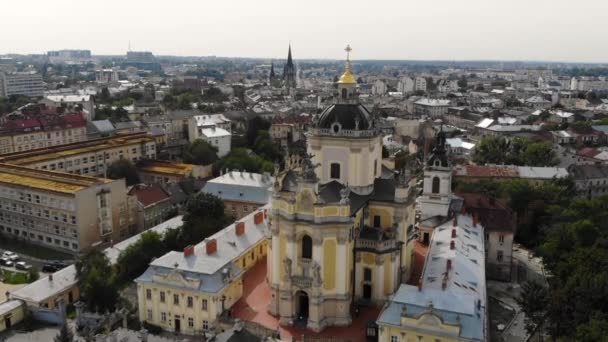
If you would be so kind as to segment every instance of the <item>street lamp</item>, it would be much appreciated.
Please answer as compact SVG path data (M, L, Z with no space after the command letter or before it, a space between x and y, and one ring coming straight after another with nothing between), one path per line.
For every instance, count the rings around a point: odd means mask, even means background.
M221 300L221 310L222 314L224 313L225 309L225 304L226 296L224 295L222 295Z

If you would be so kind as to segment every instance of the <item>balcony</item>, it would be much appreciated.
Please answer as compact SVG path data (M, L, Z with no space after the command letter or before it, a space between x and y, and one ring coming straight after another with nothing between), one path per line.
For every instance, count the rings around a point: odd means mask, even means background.
M313 279L309 277L301 276L292 276L291 280L292 280L293 285L294 285L301 288L310 288L312 287Z
M365 250L383 253L399 249L401 244L395 237L393 232L385 230L386 229L365 227L361 231L355 243L355 249Z
M330 136L353 137L358 138L373 137L377 135L376 130L341 130L336 133L332 129L322 128L313 128L310 130L313 135L322 136Z

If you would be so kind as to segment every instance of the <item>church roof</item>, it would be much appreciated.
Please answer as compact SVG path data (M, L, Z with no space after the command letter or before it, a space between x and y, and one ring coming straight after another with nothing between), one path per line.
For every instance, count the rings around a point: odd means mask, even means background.
M332 104L323 111L320 115L317 124L318 128L332 128L333 123L338 123L341 125L341 129L352 130L358 129L359 130L366 130L373 127L373 122L372 115L362 104Z

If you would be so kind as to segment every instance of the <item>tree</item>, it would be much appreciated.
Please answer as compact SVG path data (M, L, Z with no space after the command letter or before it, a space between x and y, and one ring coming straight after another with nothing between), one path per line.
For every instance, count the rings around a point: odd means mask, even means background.
M162 240L161 235L153 231L147 231L142 233L138 241L128 247L120 253L117 262L118 267L117 280L123 284L131 282L136 277L142 274L146 270L153 258L160 257L168 251Z
M474 151L473 160L478 164L504 164L506 157L506 152L509 147L509 143L503 138L490 136L482 139L476 146Z
M268 131L271 125L269 121L261 117L257 116L249 120L247 124L246 138L248 146L254 146L255 142L260 131Z
M520 159L521 165L532 166L553 166L559 164L559 159L557 156L550 143L546 142L541 142L537 143L531 143L524 147L522 152L520 152Z
M125 178L127 186L135 185L140 183L140 179L138 174L137 169L134 164L130 161L126 159L119 159L110 165L107 170L107 177L113 179L118 179Z
M184 162L193 164L202 165L208 165L214 163L218 158L217 154L218 148L201 139L197 139L190 144L185 147L183 153L183 158Z
M54 337L54 342L73 342L74 340L74 336L71 330L68 326L66 321L62 326L59 332L55 338Z
M479 164L497 164L535 166L553 166L559 164L559 160L550 143L544 142L533 142L528 139L518 138L509 141L502 137L495 137L491 136L482 139L475 149L473 160Z
M110 93L108 88L107 87L103 87L101 91L100 96L99 98L100 102L106 102L110 100Z
M223 201L219 197L202 192L195 195L188 200L186 207L186 212L183 217L183 225L180 234L179 239L183 246L200 242L209 236L214 234L226 226L230 222L230 218L225 215L225 209Z
M213 169L214 174L219 174L221 170L238 170L250 172L272 172L274 169L274 163L264 159L262 157L253 155L243 148L236 148L223 158L219 160L214 164Z
M281 158L281 153L277 144L273 142L268 131L266 130L260 130L254 144L254 148L253 149L256 154L267 160L275 161Z
M114 277L112 267L108 258L100 250L91 250L79 259L75 264L77 276L80 286L81 295L84 302L89 310L97 312L114 311L119 296Z
M457 83L458 87L462 89L466 89L468 85L468 83L466 77L463 75L458 81Z
M546 311L548 304L548 293L545 287L535 282L527 282L522 285L522 291L517 301L525 315L525 328L528 333L532 334L537 330L539 337L539 341L542 341L542 332L543 326L546 320Z

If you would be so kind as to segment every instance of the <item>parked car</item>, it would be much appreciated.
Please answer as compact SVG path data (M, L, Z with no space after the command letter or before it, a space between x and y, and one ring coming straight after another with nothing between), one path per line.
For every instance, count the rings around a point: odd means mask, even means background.
M2 255L3 258L6 258L12 261L14 261L19 260L19 256L15 253L10 251L4 251Z
M21 270L28 270L33 267L32 266L23 261L22 261L15 263L15 268Z
M53 273L57 271L58 270L56 266L50 263L45 263L42 268L42 272L49 273Z
M1 259L0 257L0 264L7 267L12 267L14 265L13 261L12 261L6 257L2 257Z
M68 264L62 261L53 261L49 263L51 264L58 270L62 269L68 266Z

